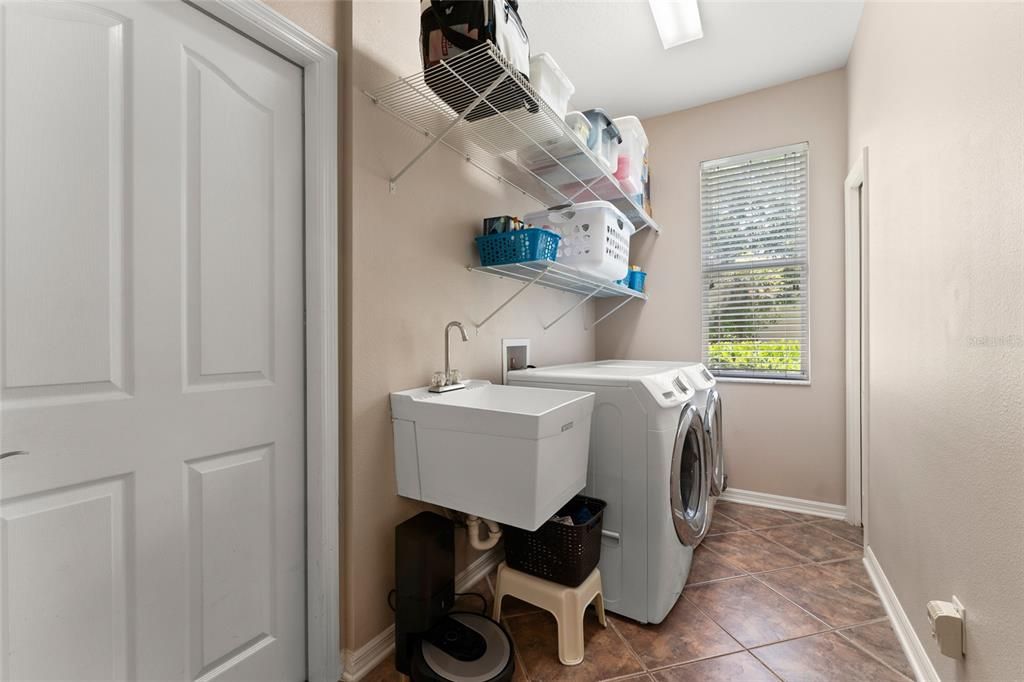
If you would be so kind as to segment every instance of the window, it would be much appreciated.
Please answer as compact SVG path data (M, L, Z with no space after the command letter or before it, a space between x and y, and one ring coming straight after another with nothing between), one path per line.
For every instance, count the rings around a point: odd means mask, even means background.
M701 163L702 336L703 362L718 377L808 381L808 143L801 144Z

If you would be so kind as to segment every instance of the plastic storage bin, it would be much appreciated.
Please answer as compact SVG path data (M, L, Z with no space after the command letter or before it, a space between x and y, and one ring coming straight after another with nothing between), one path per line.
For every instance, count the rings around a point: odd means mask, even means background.
M602 164L595 164L581 148L578 140L571 135L565 135L561 141L545 150L538 148L518 152L518 157L520 162L539 177L551 185L573 194L582 188L581 182L586 183L599 177L605 170Z
M541 53L531 56L530 61L530 83L541 97L560 118L565 118L569 101L576 88L558 66L554 59L547 53Z
M631 195L642 195L644 188L645 171L647 164L648 140L639 119L634 116L627 116L614 119L622 141L618 148L617 166L615 175L626 194Z
M571 587L577 587L585 580L599 563L601 546L603 515L606 503L597 499L578 495L558 512L556 516L574 516L573 511L584 506L590 515L589 521L579 525L569 525L551 521L545 522L537 531L531 532L509 526L504 528L505 550L505 561L510 568Z
M539 260L556 260L560 235L555 232L538 228L530 228L508 232L478 236L475 240L482 266L502 265Z
M564 118L566 123L575 134L585 143L588 141L591 129L591 124L581 112L577 111L569 111Z
M598 157L607 171L612 174L616 171L618 160L618 148L622 141L621 135L616 125L603 109L591 109L582 113L591 124L591 130L587 145Z
M575 135L564 135L554 144L542 149L535 146L518 152L518 161L554 187L569 188L581 181L585 183L598 177L606 169L593 163L584 150L590 136L591 124L581 112L574 111L566 113L565 122Z
M593 201L524 215L525 222L556 232L561 236L557 260L594 276L614 281L625 277L628 269L629 247L630 236L634 233L634 226L614 205L605 201Z

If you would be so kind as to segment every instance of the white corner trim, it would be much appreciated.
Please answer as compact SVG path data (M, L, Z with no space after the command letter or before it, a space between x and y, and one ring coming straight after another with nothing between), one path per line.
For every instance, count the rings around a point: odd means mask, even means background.
M940 682L940 679L924 647L912 626L891 585L885 575L872 549L869 545L865 549L864 564L867 572L883 605L903 650L913 670L916 679L920 682Z
M341 680L345 682L358 682L370 672L394 650L394 625L391 625L357 650L343 650L342 655L344 662L344 670ZM474 586L499 564L503 557L499 549L495 548L482 555L456 577L455 588L456 592L463 592Z
M732 488L728 488L719 499L727 501L823 517L833 519L846 520L846 507L842 505L745 490Z

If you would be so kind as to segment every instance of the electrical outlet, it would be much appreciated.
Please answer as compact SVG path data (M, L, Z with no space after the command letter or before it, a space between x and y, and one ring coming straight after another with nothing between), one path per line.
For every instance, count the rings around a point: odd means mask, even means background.
M930 601L927 605L927 611L932 630L932 636L936 641L942 654L952 658L961 658L965 653L964 638L965 610L957 597L953 595L952 602L940 601Z

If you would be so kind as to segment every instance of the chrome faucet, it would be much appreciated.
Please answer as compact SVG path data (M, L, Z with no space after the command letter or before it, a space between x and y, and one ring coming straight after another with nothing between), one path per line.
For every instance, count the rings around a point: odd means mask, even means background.
M445 365L443 383L434 382L429 389L432 392L440 393L465 388L465 384L455 380L452 373L451 364L450 332L454 327L459 330L463 342L469 341L468 336L461 322L457 321L451 321L446 325L444 334L445 346Z

